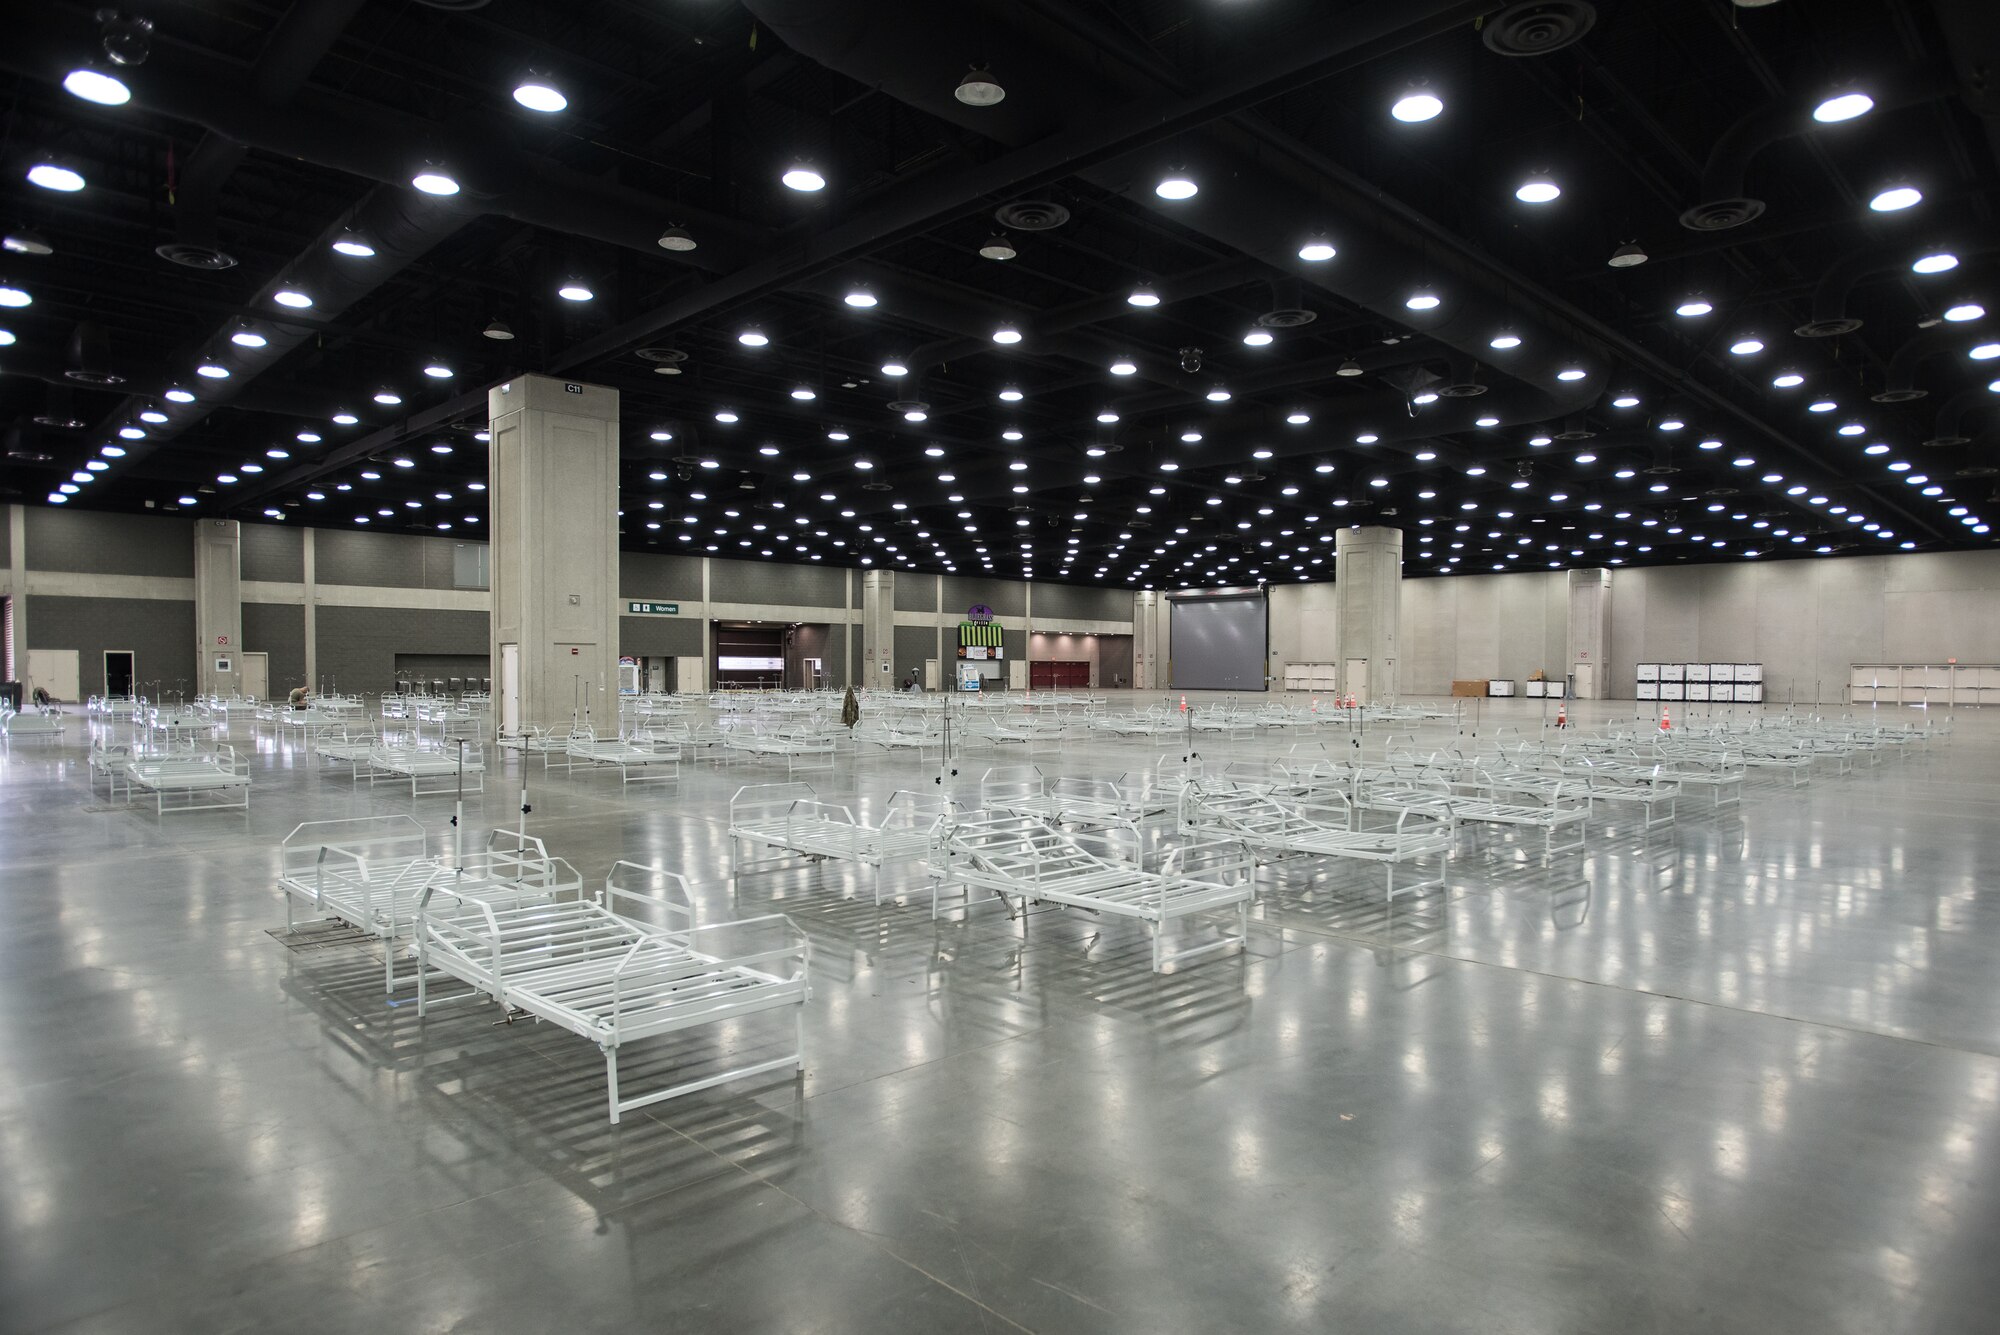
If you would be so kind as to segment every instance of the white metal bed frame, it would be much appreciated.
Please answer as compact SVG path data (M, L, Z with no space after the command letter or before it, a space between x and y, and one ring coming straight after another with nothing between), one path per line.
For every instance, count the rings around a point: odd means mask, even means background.
M1140 921L1151 933L1151 971L1234 945L1247 946L1249 906L1255 898L1254 863L1240 842L1232 839L1191 840L1170 850L1158 871L1107 858L1083 846L1076 838L1031 816L986 813L950 822L932 851L932 917L941 915L943 890L954 884L964 888L963 910L970 914L976 891L989 891L1014 918L1025 920L1030 905L1043 904ZM1233 909L1238 931L1202 945L1165 952L1165 934L1177 920Z
M940 836L940 826L957 808L950 799L900 790L891 796L880 824L871 826L859 821L848 807L822 802L811 785L797 782L743 786L732 796L729 807L729 838L737 845L784 851L772 857L737 860L732 875L800 857L816 862L828 860L857 863L877 872L873 894L877 906L884 896L879 872L884 862L924 856Z
M679 783L681 755L679 747L673 743L636 740L622 737L599 739L587 730L581 733L571 733L564 753L574 762L568 769L583 768L590 770L616 769L625 785L636 782Z
M154 795L157 818L166 814L210 810L240 810L247 814L250 806L251 778L247 761L237 755L233 747L221 745L208 749L133 756L124 768L128 794L136 788ZM176 795L185 800L170 804L168 798ZM240 794L240 800L231 800L231 794ZM205 796L216 800L202 801Z
M1336 789L1321 789L1308 796L1292 796L1200 778L1183 788L1178 821L1185 832L1238 840L1254 851L1280 856L1331 857L1383 864L1386 870L1385 897L1443 887L1456 830L1438 814L1407 809L1398 813L1392 829L1361 829L1352 801ZM1418 881L1397 886L1397 867L1407 864L1417 867ZM1421 861L1434 855L1439 860L1435 876L1422 877Z
M427 887L419 902L416 938L419 1016L432 1004L427 981L434 970L469 985L472 997L489 996L510 1020L517 1013L557 1025L596 1043L605 1057L609 1119L615 1125L626 1112L713 1086L789 1067L803 1077L803 1005L809 997L810 941L781 913L697 927L683 878L663 869L619 861L596 894L510 906L457 896L443 883ZM642 1039L739 1019L789 1006L794 1008L794 1051L635 1097L621 1097L618 1067L620 1047ZM679 901L628 886L629 881L660 879L679 889ZM747 949L731 944L731 936L776 935L781 945ZM663 917L666 925L646 920L648 912Z

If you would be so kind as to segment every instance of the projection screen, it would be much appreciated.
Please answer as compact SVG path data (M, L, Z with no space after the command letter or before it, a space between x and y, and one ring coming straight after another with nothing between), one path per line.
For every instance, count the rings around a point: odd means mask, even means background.
M1262 589L1169 595L1171 609L1169 629L1172 685L1174 689L1225 690L1266 690L1267 604Z

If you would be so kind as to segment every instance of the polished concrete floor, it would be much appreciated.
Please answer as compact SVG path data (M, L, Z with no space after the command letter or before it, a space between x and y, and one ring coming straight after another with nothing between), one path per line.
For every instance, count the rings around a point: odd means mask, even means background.
M663 862L696 877L705 915L782 909L812 936L805 1078L754 1077L606 1122L601 1058L574 1035L463 1006L425 1019L382 996L378 953L285 932L274 876L278 841L300 819L413 811L443 834L450 800L362 789L270 738L258 743L252 813L169 816L103 808L86 790L80 747L7 755L0 770L0 1329L9 1332L1001 1332L1976 1332L2000 1327L2000 970L2000 721L1961 714L1951 742L1796 791L1764 780L1726 817L1692 802L1671 837L1596 831L1587 853L1545 870L1504 839L1463 847L1446 893L1383 908L1378 870L1268 873L1249 948L1154 976L1137 930L1068 914L932 922L920 866L884 871L896 899L876 908L869 873L805 865L728 880L725 801L755 769L693 770L677 792L621 791L616 778L532 776L530 828L592 878L620 857ZM777 1021L635 1049L627 1084L788 1039ZM823 795L870 812L927 774L871 757L816 782ZM1038 760L1051 772L1111 774L1149 764L1167 745L1093 743ZM517 761L507 760L468 815L473 830L514 821ZM1538 726L1538 702L1489 704L1480 726Z

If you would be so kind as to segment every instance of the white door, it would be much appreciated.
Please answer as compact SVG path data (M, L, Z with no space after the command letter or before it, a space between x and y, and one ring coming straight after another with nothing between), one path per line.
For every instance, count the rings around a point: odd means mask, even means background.
M499 729L503 736L517 736L520 731L520 660L518 643L501 644Z
M66 703L80 701L80 656L78 650L30 649L27 653L27 673L24 685L24 704L37 687L47 691L53 698Z
M1599 698L1596 682L1597 664L1585 662L1578 662L1573 665L1573 672L1576 698L1583 700L1594 700Z
M1367 704L1369 696L1369 660L1362 658L1346 659L1345 668L1346 686L1347 693L1353 695L1358 704Z
M246 697L260 701L269 700L269 669L267 652L244 652L239 655L242 671L242 690Z
M939 660L932 658L925 660L923 676L924 689L929 692L937 692L941 686L939 679Z

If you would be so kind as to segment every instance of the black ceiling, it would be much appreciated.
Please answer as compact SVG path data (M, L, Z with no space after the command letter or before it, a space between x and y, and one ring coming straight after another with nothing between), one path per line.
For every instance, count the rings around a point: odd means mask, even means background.
M1981 360L2000 316L1950 319L1995 298L2000 98L1977 73L2000 58L2000 7L1974 0L1625 4L1284 0L369 0L127 5L154 25L143 64L111 66L97 0L25 9L0 54L7 120L3 225L53 251L0 255L0 282L33 298L0 314L0 405L14 495L118 510L164 509L413 531L480 531L485 386L528 370L614 385L623 394L625 547L1145 585L1325 577L1341 524L1404 527L1407 574L1980 546L1991 540L2000 359ZM96 106L64 91L64 75L93 59L130 86L128 105ZM569 99L554 115L523 109L511 93L533 69ZM968 106L952 90L974 64L1007 91L998 105ZM1825 124L1812 111L1840 90L1867 92L1872 111ZM1444 112L1406 124L1389 111L1420 80ZM408 188L426 162L463 186L447 200ZM27 183L44 162L84 176L74 193ZM807 195L779 183L801 157L828 182ZM1899 185L1922 193L1915 207L1878 213L1869 201ZM1177 202L1153 190L1173 170L1200 188ZM376 247L368 259L330 249L350 227ZM1561 186L1553 204L1515 198L1531 177ZM1298 250L1318 232L1338 253L1311 263ZM679 253L655 244L675 224L697 242ZM1958 265L1919 275L1911 262L1940 252ZM1629 242L1649 257L1631 268L1606 263Z

